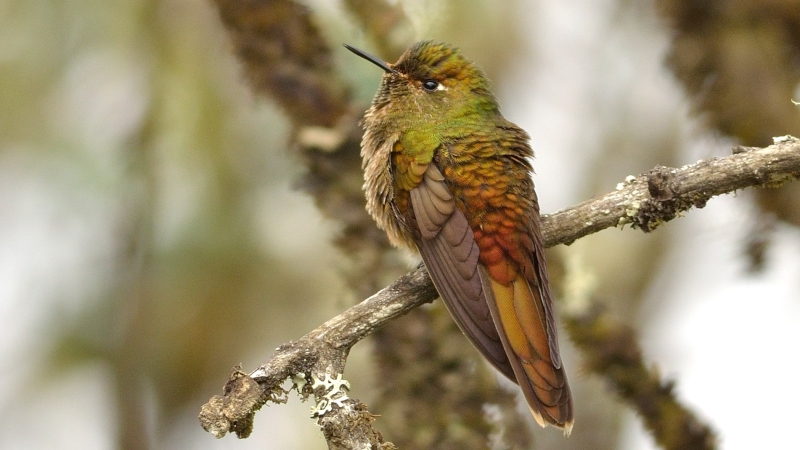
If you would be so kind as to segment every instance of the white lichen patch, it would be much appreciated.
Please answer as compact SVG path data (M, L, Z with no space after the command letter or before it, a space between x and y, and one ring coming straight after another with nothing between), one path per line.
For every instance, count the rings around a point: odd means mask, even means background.
M293 378L292 376L292 381L294 385L294 387L297 391L298 393L302 393L303 389L307 383L306 377L305 373L301 372L298 372Z
M637 177L633 175L629 175L625 177L624 181L617 184L616 186L616 190L619 191L623 189L627 185L631 184L636 181Z
M626 216L629 217L635 217L638 213L639 210L641 206L641 202L637 200L638 201L632 201L628 206L626 209Z
M785 135L783 136L777 137L773 137L773 143L776 144L787 142L797 139L790 135Z
M347 392L350 388L349 382L343 379L341 374L337 374L336 378L331 377L327 372L321 380L312 374L312 389L323 388L326 392L319 400L317 404L311 409L311 417L319 417L332 410L334 404L342 408L346 407L344 402L349 399Z

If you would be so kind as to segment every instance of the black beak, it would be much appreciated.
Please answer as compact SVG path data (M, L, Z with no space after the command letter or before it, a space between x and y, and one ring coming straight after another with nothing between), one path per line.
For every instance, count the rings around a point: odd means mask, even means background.
M347 49L359 56L371 62L379 67L388 73L399 74L396 70L392 68L384 61L364 51L351 46L347 44L343 44Z

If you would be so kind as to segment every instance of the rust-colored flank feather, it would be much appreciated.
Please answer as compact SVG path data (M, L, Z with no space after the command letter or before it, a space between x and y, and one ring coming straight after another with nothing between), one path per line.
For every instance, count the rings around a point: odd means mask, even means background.
M425 41L413 45L394 65L361 51L347 47L385 70L381 85L364 119L362 150L368 211L394 244L419 252L442 299L466 336L493 366L520 386L533 416L541 426L551 424L570 432L573 422L572 398L559 353L554 314L540 228L538 202L531 177L531 150L527 133L502 117L485 75L454 48L446 44Z

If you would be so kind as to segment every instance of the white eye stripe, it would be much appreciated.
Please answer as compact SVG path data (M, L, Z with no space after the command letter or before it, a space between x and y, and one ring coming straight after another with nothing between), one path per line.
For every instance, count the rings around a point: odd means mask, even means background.
M436 88L436 90L441 91L446 91L447 89L447 88L443 83L439 83Z

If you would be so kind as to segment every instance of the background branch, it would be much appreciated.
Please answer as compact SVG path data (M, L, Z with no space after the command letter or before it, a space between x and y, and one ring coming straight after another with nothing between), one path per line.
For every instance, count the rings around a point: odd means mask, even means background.
M675 384L673 380L662 380L657 370L647 368L634 330L617 320L595 300L590 300L590 307L578 313L564 314L562 318L570 337L586 357L584 365L589 371L602 377L606 380L616 396L635 410L642 419L646 428L662 448L669 450L703 450L716 448L716 436L712 429L697 418L695 414L679 402L673 389Z
M546 247L573 242L582 237L609 227L627 224L647 232L693 207L703 207L711 197L751 186L774 187L800 177L800 140L790 137L778 138L774 145L764 148L735 148L732 156L704 160L679 168L657 167L648 173L626 179L612 192L541 218ZM325 374L341 374L350 347L386 323L435 298L437 294L424 269L416 269L369 298L322 325L296 342L283 345L272 358L250 374L251 380L235 371L222 397L216 396L204 406L200 417L203 427L219 437L229 430L246 437L250 428L239 429L239 423L251 423L254 411L278 392L286 394L281 385L286 378L310 374L320 379ZM671 396L671 385L661 381L651 372L646 378L662 388L644 392L634 400L624 395L647 420L652 430L658 422L650 408L661 401L648 401L648 396L666 396L675 404L678 418L675 422L686 428L686 433L654 433L665 448L714 448L713 434L696 420L687 409L680 407ZM607 336L630 336L623 325L605 322L606 332L592 334L586 330L596 330L600 315L587 309L583 311L571 311L570 336L583 347L607 347ZM631 373L620 368L613 356L604 363L590 364L592 370L605 377L621 392L630 392L624 384ZM633 345L611 346L614 352L625 354L624 360L642 374L647 372L634 340ZM337 423L336 429L347 430L347 421L355 406L348 404L330 412L327 419ZM261 390L244 390L247 396L258 396L258 401L236 399L242 390L229 387L243 380L259 383ZM673 445L662 440L682 434L698 438ZM371 436L381 436L376 430Z

